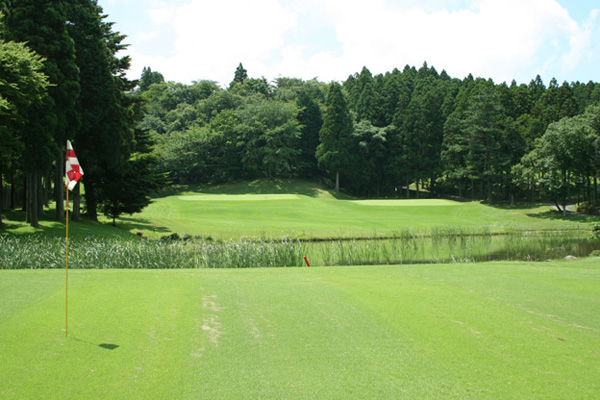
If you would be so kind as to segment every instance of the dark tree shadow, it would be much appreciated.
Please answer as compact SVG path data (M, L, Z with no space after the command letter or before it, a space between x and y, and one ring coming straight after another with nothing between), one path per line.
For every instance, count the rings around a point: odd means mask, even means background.
M558 220L581 223L600 222L600 216L590 216L576 213L572 212L567 212L565 216L563 213L556 210L549 210L545 212L535 213L529 213L525 215L534 218L550 220Z
M157 232L162 233L167 233L172 231L166 227L153 225L149 220L145 219L130 217L121 217L117 219L117 226L128 231L140 231L144 230Z
M21 211L10 211L3 213L4 226L0 230L0 234L10 234L21 235L42 234L49 237L65 237L66 229L66 220L56 220L54 217L54 209L48 209L39 219L40 225L36 228L29 227L25 219L25 212ZM82 238L89 237L90 233L125 238L132 237L136 234L120 229L115 229L111 223L107 223L91 220L84 215L78 220L73 220L69 214L69 238ZM27 232L23 232L23 228L27 228Z
M490 205L486 202L481 203L494 208L505 210L525 210L534 209L546 206L551 207L544 204L540 203L520 202L512 204L509 202L501 202Z

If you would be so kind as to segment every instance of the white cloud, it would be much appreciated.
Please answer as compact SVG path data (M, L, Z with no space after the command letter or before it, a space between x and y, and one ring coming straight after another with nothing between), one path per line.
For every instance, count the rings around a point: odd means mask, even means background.
M173 55L167 56L139 53L134 55L135 67L140 70L142 64L151 65L154 70L163 71L167 79L186 82L199 79L209 79L218 80L224 83L232 79L234 71L239 62L243 62L246 68L252 68L256 71L265 70L270 57L284 45L283 34L296 25L295 15L280 5L277 0L265 0L258 2L231 0L210 1L194 0L180 7L165 5L149 11L156 24L166 25L173 36L170 51Z
M470 73L500 81L514 79L527 81L538 73L545 74L558 63L562 71L571 71L591 52L592 36L598 13L592 13L586 24L579 25L556 0L405 0L401 1L383 0L360 1L356 0L222 0L218 1L192 0L186 4L175 6L163 2L148 12L154 22L165 34L156 36L138 35L139 41L172 38L164 54L157 48L132 46L133 72L137 77L143 67L148 65L164 74L167 79L184 82L200 79L211 79L226 84L231 80L236 66L241 61L252 76L273 79L279 76L290 76L308 79L318 76L321 80L342 80L366 65L374 74L409 65L419 66L425 61L439 69L446 69L450 75L461 78ZM306 30L326 26L336 37L321 37L321 43L334 43L336 48L315 50L315 43L308 42Z

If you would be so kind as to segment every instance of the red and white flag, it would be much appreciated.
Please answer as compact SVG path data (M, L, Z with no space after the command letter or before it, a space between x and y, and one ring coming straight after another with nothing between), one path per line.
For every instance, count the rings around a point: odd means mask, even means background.
M66 165L66 175L65 173L66 181L66 187L72 191L76 185L79 180L84 174L83 170L79 164L78 160L70 142L67 139Z

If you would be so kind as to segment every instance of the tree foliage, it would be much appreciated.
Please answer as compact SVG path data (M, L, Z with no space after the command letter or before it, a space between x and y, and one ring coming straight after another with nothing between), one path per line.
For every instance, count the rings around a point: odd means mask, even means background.
M340 84L334 82L330 84L325 104L326 110L323 119L323 124L319 135L320 139L320 143L317 148L316 155L318 161L318 165L329 173L335 176L335 188L338 192L340 188L340 175L344 176L348 176L356 155L353 144L352 136L354 127L352 119Z
M64 141L72 138L86 173L83 182L88 217L96 218L98 209L114 219L147 206L151 193L168 181L177 184L219 183L241 179L292 177L318 179L359 196L454 195L496 201L519 199L555 201L561 207L575 199L595 202L600 161L600 85L593 82L558 83L554 78L546 85L538 75L528 83L500 83L470 75L460 80L425 63L420 67L408 66L375 75L366 66L342 82L326 83L279 76L275 81L250 76L240 62L230 85L225 88L210 80L198 80L188 84L166 81L161 73L145 66L138 82L129 80L125 75L131 60L123 55L125 35L115 32L95 0L75 0L70 2L0 1L6 21L0 43L0 207L25 205L32 225L54 191L58 217L63 203L62 172Z

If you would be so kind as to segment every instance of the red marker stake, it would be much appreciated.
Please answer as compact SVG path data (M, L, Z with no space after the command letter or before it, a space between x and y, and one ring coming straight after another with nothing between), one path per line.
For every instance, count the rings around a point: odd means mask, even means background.
M309 261L308 261L306 256L304 256L304 259L306 263L307 267L310 267Z

